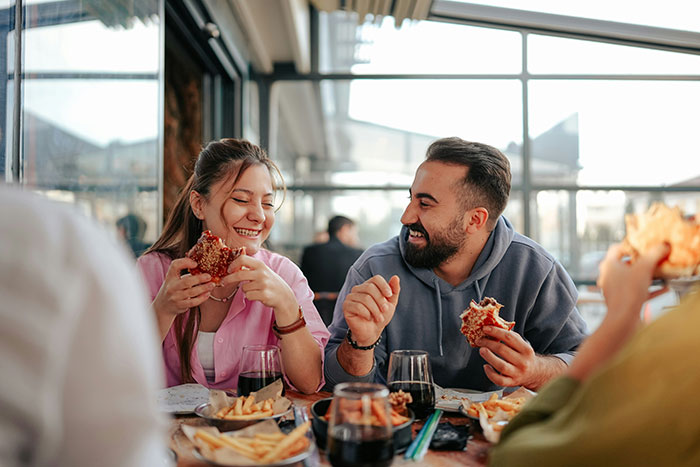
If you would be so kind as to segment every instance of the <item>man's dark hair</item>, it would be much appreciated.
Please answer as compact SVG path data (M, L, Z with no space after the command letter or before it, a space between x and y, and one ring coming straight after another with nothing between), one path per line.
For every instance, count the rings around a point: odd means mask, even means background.
M489 213L491 227L495 226L496 221L505 209L510 194L511 180L510 163L506 156L499 150L491 146L481 143L465 141L457 137L451 137L438 140L432 143L427 150L426 160L464 166L468 168L467 174L458 187L462 206L466 210L481 206L487 209Z
M344 216L337 215L333 217L329 220L328 227L328 233L330 238L336 237L338 232L346 225L353 225L356 223L348 218Z
M146 231L147 226L145 221L139 216L130 212L116 221L116 226L124 229L125 235L127 239L132 239L142 241Z

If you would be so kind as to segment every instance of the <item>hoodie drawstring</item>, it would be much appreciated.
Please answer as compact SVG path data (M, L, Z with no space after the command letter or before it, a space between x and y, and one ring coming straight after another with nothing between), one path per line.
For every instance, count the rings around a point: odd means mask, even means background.
M483 298L482 293L482 285L484 290L485 289L489 279L490 279L491 272L489 272L489 273L479 280L474 281L474 284L477 295L477 302L481 302ZM481 284L480 286L480 282L481 280Z
M438 314L437 318L438 340L439 355L444 357L443 348L443 330L442 315L443 315L441 294L439 282L438 278L433 278L432 282L436 293L437 308ZM490 272L479 280L474 281L473 285L474 285L477 295L477 302L479 302L483 299L482 294L482 289L485 289L491 274Z
M442 358L443 354L443 343L442 345L443 337L442 314L442 303L440 289L438 280L433 278L433 284L436 291L437 306L438 314L438 338L439 354Z

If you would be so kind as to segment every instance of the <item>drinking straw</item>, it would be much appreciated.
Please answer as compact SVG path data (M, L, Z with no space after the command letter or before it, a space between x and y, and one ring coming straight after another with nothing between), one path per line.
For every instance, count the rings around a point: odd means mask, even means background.
M425 423L416 437L405 452L405 459L411 459L415 461L420 461L424 456L437 427L440 418L443 412L441 409L436 409Z
M410 444L405 452L404 457L406 459L411 459L413 454L415 451L419 443L422 436L427 429L428 423L426 421L416 437Z

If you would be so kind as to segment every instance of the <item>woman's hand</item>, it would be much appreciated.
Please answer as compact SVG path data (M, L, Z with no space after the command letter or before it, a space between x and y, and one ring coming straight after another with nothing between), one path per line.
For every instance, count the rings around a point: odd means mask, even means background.
M615 244L610 247L606 256L599 268L600 272L597 284L602 290L608 309L606 317L613 319L621 315L623 319L637 319L639 315L636 315L644 302L666 291L665 288L649 294L648 288L651 284L654 272L661 261L669 255L670 247L666 244L659 244L646 253L632 260L623 259L623 250L621 244ZM629 312L635 315L628 316Z
M656 247L632 261L625 259L620 245L612 245L600 267L598 285L603 291L607 307L606 316L596 331L584 341L568 370L569 376L582 382L587 380L591 374L608 362L617 354L639 327L641 308L645 301L663 292L664 290L650 294L647 289L651 283L654 272L658 265L669 253L670 247L664 244Z
M263 262L251 256L242 255L231 263L229 267L229 274L222 279L221 283L222 287L240 282L240 288L245 295L246 299L258 301L264 305L274 309L279 326L290 324L298 318L298 304L295 296L289 285Z
M216 285L211 281L211 276L205 273L195 275L187 274L181 277L181 271L198 266L196 261L186 257L172 261L166 274L165 279L153 303L153 307L158 315L168 315L173 317L201 304L209 298L210 293Z

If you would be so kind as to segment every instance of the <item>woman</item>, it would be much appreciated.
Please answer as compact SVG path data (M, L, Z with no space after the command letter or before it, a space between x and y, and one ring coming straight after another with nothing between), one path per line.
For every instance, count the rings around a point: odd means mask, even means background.
M227 138L209 143L199 154L193 173L171 212L161 236L138 262L150 291L162 341L168 386L194 381L212 388L236 388L240 370L239 365L243 345L274 344L280 347L285 376L292 387L307 394L316 391L323 385L322 354L329 334L312 303L313 295L299 269L289 259L262 248L274 223L276 184L272 174L282 175L262 149L246 141ZM186 270L198 266L195 261L185 256L204 230L209 230L232 248L245 247L247 253L232 262L225 277L216 287L208 274L188 275ZM277 334L271 329L276 323Z
M599 282L605 297L608 313L598 329L583 344L565 376L554 381L544 388L504 430L499 443L490 454L490 466L538 466L651 465L700 466L700 398L697 391L700 386L700 368L695 359L700 350L700 290L687 296L681 305L640 330L640 310L645 300L650 297L648 291L655 268L669 253L668 246L662 245L633 262L624 261L620 245L611 247L601 267Z

